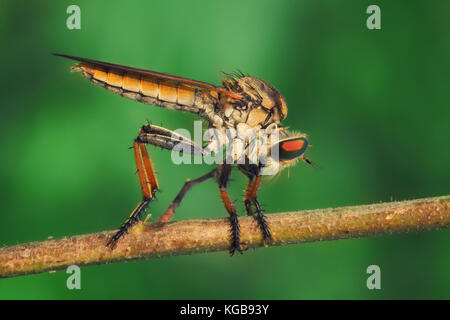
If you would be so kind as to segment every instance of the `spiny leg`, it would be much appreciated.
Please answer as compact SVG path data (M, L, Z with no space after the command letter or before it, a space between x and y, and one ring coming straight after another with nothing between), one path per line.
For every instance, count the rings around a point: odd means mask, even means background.
M215 176L217 169L215 169L210 172L198 178L193 180L187 179L184 185L162 216L160 216L155 222L163 222L161 223L169 222L172 218L176 209L177 209L182 200L188 191L194 186Z
M153 199L155 194L158 189L158 184L152 164L144 143L138 138L133 142L133 147L139 179L143 195L143 199L132 212L128 219L124 222L117 233L110 238L106 245L112 249L115 247L120 238L126 233L131 226L138 222L149 203ZM142 133L142 129L140 133Z
M271 234L270 229L267 223L266 218L262 213L261 207L257 199L258 190L260 185L261 179L260 169L252 166L251 171L247 170L240 170L249 177L249 182L246 189L244 197L244 204L248 215L254 217L257 221L263 234L263 238L265 243L274 241ZM252 208L250 203L253 203L256 209L256 216L254 216Z
M251 200L251 195L253 188L254 183L254 179L253 175L251 176L247 176L249 177L249 181L245 191L244 198L244 203L246 210L248 216L253 216L253 211L251 207L252 200L251 202L250 198Z
M203 151L201 146L197 145L192 141L185 137L165 128L149 124L142 127L139 137L140 141L147 144L151 144L174 152L176 146L176 152L182 152L183 154L202 155ZM215 176L217 168L210 172L194 180L187 180L182 188L162 216L155 221L163 223L170 221L175 211L188 191L194 186Z
M235 207L230 198L226 190L229 179L231 172L231 166L224 164L219 166L218 171L218 179L220 194L224 204L230 216L229 218L231 227L231 245L230 254L233 256L236 250L240 253L243 254L240 244L240 232L239 223Z
M108 240L107 245L108 246L112 249L114 249L117 244L119 240L124 234L128 232L129 228L140 220L142 212L144 212L150 201L151 200L142 200L132 212L128 219L124 222L116 233Z

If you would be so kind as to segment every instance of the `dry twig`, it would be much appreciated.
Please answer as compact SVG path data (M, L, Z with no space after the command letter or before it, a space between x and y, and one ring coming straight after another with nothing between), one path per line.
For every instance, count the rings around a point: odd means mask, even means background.
M139 223L122 239L113 251L104 245L115 230L9 246L0 248L0 277L9 277L62 269L73 264L81 266L85 265L100 264L135 259L150 258L227 250L229 246L229 220L225 218L212 220L187 220L163 224L155 224ZM369 205L273 214L266 216L275 240L274 245L283 245L304 242L364 237L368 236L446 228L450 226L450 196L439 197L408 201L384 203ZM250 217L240 217L241 239L249 248L262 246L262 236L255 220Z

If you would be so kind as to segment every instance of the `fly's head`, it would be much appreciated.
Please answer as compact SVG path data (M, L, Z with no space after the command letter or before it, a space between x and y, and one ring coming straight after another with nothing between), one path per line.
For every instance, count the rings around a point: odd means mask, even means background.
M280 172L283 169L295 164L299 159L311 165L311 161L305 157L305 153L310 145L306 134L286 131L284 128L278 128L277 131L278 135L277 139L271 140L269 151L269 156L265 165L272 168L274 164L277 169L273 174Z
M223 81L223 85L227 90L238 93L243 97L240 99L233 99L229 97L221 96L225 99L221 101L225 122L230 121L238 131L240 137L239 130L252 132L254 137L266 136L266 139L262 139L262 149L267 151L268 157L262 157L258 161L262 167L271 167L274 163L278 169L272 174L274 174L289 166L295 164L299 159L311 165L311 161L304 156L305 153L310 145L306 135L301 133L291 132L280 126L280 122L286 118L287 114L287 105L284 98L278 90L268 83L258 78L248 76L241 74L232 76L228 75ZM271 172L270 168L267 172Z
M267 128L270 124L278 124L287 116L287 106L285 100L278 90L263 80L253 77L241 75L238 77L227 76L223 81L223 85L227 90L241 94L242 99L236 100L229 97L224 97L222 103L224 107L224 113L226 117L231 119L238 123L246 123L250 128L261 129Z

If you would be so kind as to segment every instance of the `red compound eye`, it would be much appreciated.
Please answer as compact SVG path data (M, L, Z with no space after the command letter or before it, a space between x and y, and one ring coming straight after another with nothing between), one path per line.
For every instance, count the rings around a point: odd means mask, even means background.
M303 140L293 140L291 141L282 142L280 147L286 151L298 151L302 149L305 143L305 141Z
M284 161L291 160L297 158L303 154L306 150L308 146L308 140L302 136L297 138L293 138L287 139L278 143L277 145L279 153L279 160Z

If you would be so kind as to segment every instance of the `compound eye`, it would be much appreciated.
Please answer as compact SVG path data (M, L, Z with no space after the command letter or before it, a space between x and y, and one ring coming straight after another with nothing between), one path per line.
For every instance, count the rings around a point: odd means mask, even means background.
M284 140L278 143L279 153L279 160L282 161L292 160L301 156L305 152L307 148L309 143L307 139L303 137L298 138L292 138Z

